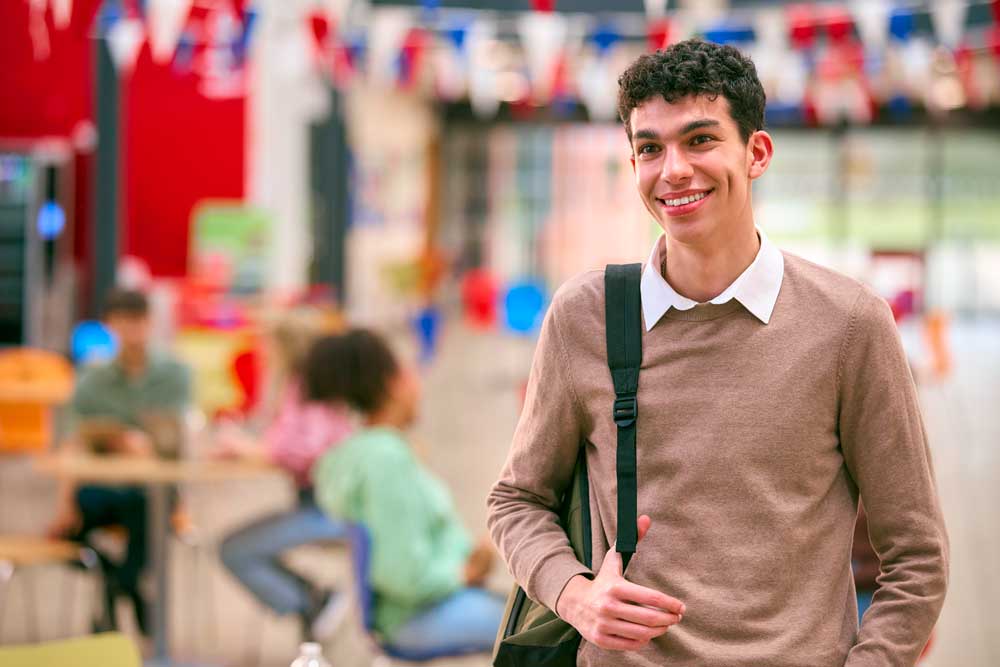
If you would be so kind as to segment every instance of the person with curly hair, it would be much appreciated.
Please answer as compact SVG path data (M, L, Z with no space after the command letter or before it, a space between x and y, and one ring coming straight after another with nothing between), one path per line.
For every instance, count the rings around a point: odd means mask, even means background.
M638 195L663 230L641 272L642 351L636 444L639 545L624 575L616 543L616 427L611 410L616 396L606 361L604 272L590 271L567 281L553 298L536 349L524 407L507 461L488 498L490 534L524 592L580 630L577 665L623 666L830 667L914 665L941 609L948 578L948 545L918 400L889 307L871 288L777 248L755 223L751 184L768 170L775 144L764 128L765 95L751 60L732 47L690 39L636 60L619 78L619 108L629 145ZM578 561L557 518L559 498L569 482L581 446L585 449L591 492L593 572ZM859 628L850 552L860 497L864 498L871 541L880 561L879 588Z
M417 418L421 392L416 371L401 363L383 338L370 330L355 329L318 340L307 357L305 379L309 398L328 405L346 405L358 413L363 425L357 432L319 459L312 471L319 506L332 517L365 526L371 543L370 583L374 591L374 625L384 645L395 655L420 660L436 656L488 650L492 646L503 612L504 600L483 588L494 561L494 548L485 537L474 544L461 521L446 486L422 465L403 435Z

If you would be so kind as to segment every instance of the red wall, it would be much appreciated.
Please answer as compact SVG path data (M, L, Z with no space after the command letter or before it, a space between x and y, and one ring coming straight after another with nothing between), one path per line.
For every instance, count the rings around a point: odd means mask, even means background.
M175 73L172 66L154 64L145 45L132 75L122 77L123 125L120 136L123 148L121 158L123 207L122 252L139 256L148 262L155 276L180 276L186 271L189 217L194 205L203 198L242 198L244 191L244 100L209 100L200 94L196 75ZM93 43L89 35L100 0L74 0L72 24L65 30L56 30L47 16L52 54L45 60L35 61L29 32L28 3L24 0L2 0L0 10L0 138L33 139L48 136L69 136L78 121L93 118ZM77 158L76 253L86 273L92 213L90 158Z

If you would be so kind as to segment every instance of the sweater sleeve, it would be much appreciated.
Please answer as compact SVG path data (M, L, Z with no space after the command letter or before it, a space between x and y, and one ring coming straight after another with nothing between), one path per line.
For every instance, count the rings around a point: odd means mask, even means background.
M927 641L943 604L948 579L948 541L936 493L932 463L915 387L889 307L882 299L865 290L855 305L841 355L838 379L840 402L839 426L842 449L848 469L856 482L867 513L871 542L880 559L879 589L865 617L857 640L844 667L914 665Z
M571 382L571 365L561 336L559 324L559 294L557 294L543 324L530 373L524 405L507 460L488 498L488 526L493 540L516 580L530 597L553 610L564 587L574 575L591 573L575 556L564 531L558 523L558 504L561 493L570 482L581 439L581 410Z

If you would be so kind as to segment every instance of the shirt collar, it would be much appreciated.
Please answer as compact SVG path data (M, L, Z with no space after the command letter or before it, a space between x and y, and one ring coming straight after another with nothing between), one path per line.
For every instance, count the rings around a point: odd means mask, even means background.
M774 308L783 278L784 261L781 251L772 244L762 230L757 229L761 246L754 260L723 292L711 300L711 304L723 304L735 298L752 314L764 324L768 324ZM676 292L660 273L665 251L665 238L662 234L654 245L641 279L641 299L647 331L651 330L669 309L689 310L698 303Z

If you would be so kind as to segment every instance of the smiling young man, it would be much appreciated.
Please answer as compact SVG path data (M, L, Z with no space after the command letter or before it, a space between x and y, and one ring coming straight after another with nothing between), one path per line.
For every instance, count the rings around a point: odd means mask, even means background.
M629 139L638 194L663 229L642 274L643 359L640 377L637 446L640 545L623 579L620 556L612 550L616 529L614 390L605 358L603 273L595 270L570 280L553 298L536 350L525 405L506 465L489 498L489 524L494 540L524 590L577 628L583 636L577 664L607 666L848 667L914 665L940 611L947 583L947 542L915 390L889 309L884 300L856 281L777 249L753 221L751 182L765 173L774 150L772 139L762 128L765 96L752 62L731 47L687 40L637 60L620 78L619 109ZM577 561L555 516L561 491L568 485L581 441L586 448L591 487L595 573ZM859 631L850 558L859 494L868 510L871 540L881 560L880 587Z

